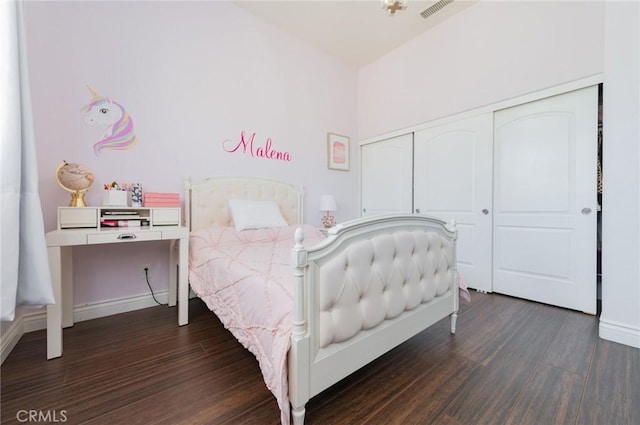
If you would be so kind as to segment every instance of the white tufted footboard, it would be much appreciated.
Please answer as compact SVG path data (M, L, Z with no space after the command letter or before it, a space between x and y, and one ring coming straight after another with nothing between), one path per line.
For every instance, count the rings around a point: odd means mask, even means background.
M395 215L355 220L333 230L325 242L308 250L303 247L303 234L299 233L292 253L296 283L292 340L289 355L289 389L294 424L302 424L304 420L304 406L310 398L434 323L449 315L452 319L451 330L455 333L455 320L458 307L458 288L456 272L456 232L442 221L418 215Z

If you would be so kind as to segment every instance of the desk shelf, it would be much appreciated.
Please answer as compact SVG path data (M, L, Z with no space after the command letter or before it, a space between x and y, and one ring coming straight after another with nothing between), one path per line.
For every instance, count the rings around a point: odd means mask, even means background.
M138 228L150 228L156 226L180 226L181 222L181 208L163 207L142 208L134 207L58 207L58 230L81 229L96 229L100 230L106 228L110 230L121 227ZM105 225L108 221L110 225Z

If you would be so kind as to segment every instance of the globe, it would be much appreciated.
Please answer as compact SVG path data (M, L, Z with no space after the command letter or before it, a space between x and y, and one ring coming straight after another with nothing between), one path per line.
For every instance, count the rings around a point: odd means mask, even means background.
M85 207L86 203L84 199L84 194L91 186L94 182L94 174L81 164L63 162L56 168L55 174L56 180L62 188L71 193L71 201L69 206L78 207Z

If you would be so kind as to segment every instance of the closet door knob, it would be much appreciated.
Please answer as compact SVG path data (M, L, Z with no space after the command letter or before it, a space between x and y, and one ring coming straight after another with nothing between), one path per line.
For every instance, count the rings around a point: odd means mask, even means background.
M587 215L591 213L593 209L586 207L582 209L581 212L583 215Z
M488 215L489 211L488 209L483 209L482 212L484 215Z
M366 208L363 208L362 212L363 211L365 214L366 212Z
M418 214L420 213L420 209L419 208L414 211Z

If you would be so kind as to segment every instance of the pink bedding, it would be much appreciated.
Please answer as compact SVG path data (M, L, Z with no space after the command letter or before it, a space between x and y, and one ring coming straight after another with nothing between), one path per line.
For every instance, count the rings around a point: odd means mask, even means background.
M289 406L286 364L292 328L291 315L293 304L293 272L290 262L290 255L294 242L294 231L299 225L279 228L248 230L237 232L231 227L215 227L192 232L190 238L189 282L194 291L220 319L239 341L256 356L268 389L274 394L280 407L282 424L289 424ZM304 225L305 246L309 248L324 238L314 226Z

